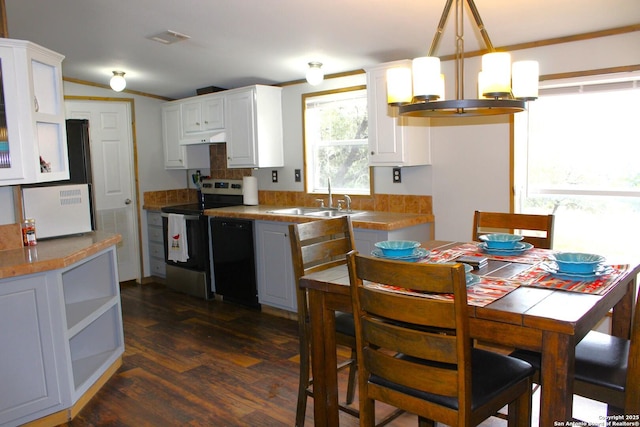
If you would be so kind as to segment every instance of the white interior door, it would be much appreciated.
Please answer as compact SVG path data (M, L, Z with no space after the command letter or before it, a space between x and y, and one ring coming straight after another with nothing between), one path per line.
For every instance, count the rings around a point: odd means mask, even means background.
M95 197L96 229L121 234L123 242L117 246L118 269L120 281L135 280L140 278L139 245L137 234L137 210L134 192L133 167L133 149L130 104L126 102L118 102L79 100L66 100L65 105L67 118L89 120L91 160L93 175L93 188Z

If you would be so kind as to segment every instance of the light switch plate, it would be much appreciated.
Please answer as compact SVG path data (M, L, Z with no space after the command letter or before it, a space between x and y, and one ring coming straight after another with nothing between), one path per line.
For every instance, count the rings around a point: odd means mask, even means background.
M273 183L277 183L278 181L278 174L277 170L272 170L272 181Z
M295 182L301 182L301 170L299 169L295 169L294 172L294 178Z

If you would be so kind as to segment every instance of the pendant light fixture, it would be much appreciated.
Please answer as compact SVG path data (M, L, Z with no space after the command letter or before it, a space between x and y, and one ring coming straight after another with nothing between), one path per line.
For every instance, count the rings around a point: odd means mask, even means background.
M324 77L324 73L321 68L323 64L320 62L313 61L308 63L309 68L307 70L306 75L306 79L308 83L314 86L318 85L323 81Z
M455 92L455 99L444 100L444 77L440 72L440 60L435 54L454 0L447 0L427 57L415 58L412 62L412 68L400 67L392 68L387 71L387 83L388 105L399 106L399 114L405 116L428 117L455 117L512 114L525 110L527 101L536 99L538 95L538 63L534 61L523 61L514 63L512 68L510 53L495 51L473 0L455 0L456 11ZM482 57L482 69L478 77L478 99L464 99L464 41L463 16L465 2L468 4L474 19L489 52Z
M126 72L118 71L113 71L113 75L110 80L110 85L113 90L117 92L120 92L125 89L126 85L126 81L124 77L125 73Z

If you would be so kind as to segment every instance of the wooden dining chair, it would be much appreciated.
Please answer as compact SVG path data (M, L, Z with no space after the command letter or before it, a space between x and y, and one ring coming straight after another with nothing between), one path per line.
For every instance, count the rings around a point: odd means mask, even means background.
M607 403L607 415L632 414L640 414L640 299L636 298L636 306L634 312L630 340L591 330L577 345L575 351L574 384L574 394L598 401ZM541 357L540 353L525 350L515 350L512 355L532 364L537 371L534 380L539 383L539 375L541 364Z
M476 211L474 215L472 240L479 241L479 235L499 232L516 233L524 236L523 241L529 243L538 248L548 249L552 249L553 239L554 215L540 215Z
M421 427L439 422L452 426L476 425L494 414L505 405L509 405L508 419L510 426L525 426L531 423L531 388L533 369L529 363L501 354L474 348L470 339L465 272L461 264L442 264L410 263L363 256L352 252L347 255L357 342L360 418L361 426L374 426L375 401L380 401L418 415ZM434 294L444 299L437 299L405 294L405 291ZM374 286L370 283L387 285L397 288L394 292Z
M310 351L310 329L307 291L299 286L300 277L338 265L346 263L346 254L355 248L352 225L349 216L335 218L304 223L289 225L292 256L296 287L298 326L299 324L300 358L300 369L296 416L296 427L304 426L307 398L309 396L313 397L310 369L311 358ZM355 393L356 381L355 329L352 314L338 312L336 316L336 343L351 348L351 358L339 365L338 370L349 368L348 382L345 403L340 405L340 409L354 416L358 416L358 410L347 406L353 402Z

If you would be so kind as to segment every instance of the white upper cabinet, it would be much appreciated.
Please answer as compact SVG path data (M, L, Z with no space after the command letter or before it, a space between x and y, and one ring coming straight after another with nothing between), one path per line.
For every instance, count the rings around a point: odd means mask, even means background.
M181 104L182 114L182 133L183 138L197 137L200 133L224 129L224 102L225 100L223 95L202 95L198 97Z
M402 117L398 115L398 107L391 107L387 105L386 73L387 69L397 66L411 66L411 60L405 60L382 64L367 69L368 116L369 120L369 166L408 166L427 165L431 164L429 118Z
M191 145L181 145L180 141L182 133L181 108L181 104L177 101L173 101L162 105L162 131L165 165L165 169L210 169L209 144Z
M2 92L0 118L0 185L8 185L55 181L69 178L69 174L61 66L64 56L28 41L5 39L0 39L0 59Z
M232 168L280 167L284 166L284 151L283 144L281 88L271 86L255 85L226 91L226 105L227 167Z

